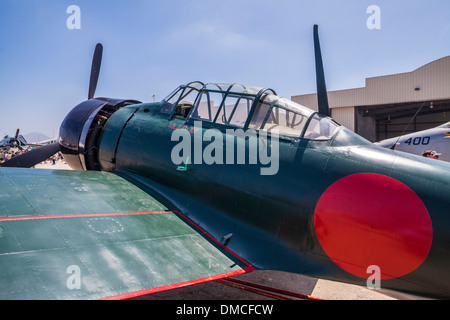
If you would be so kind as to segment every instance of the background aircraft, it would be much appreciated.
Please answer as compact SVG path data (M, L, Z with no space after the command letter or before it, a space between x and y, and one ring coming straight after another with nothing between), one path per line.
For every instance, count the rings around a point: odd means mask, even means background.
M49 144L58 143L59 143L59 139L57 138L50 138L52 139L43 140L36 143L36 145L41 146Z
M14 137L11 137L7 135L0 142L0 149L2 149L8 151L12 149L12 151L17 151L25 149L27 149L30 147L38 147L49 144L55 143L59 142L57 138L48 139L34 143L28 143L24 136L19 134L20 130L18 128Z
M12 149L12 151L16 151L28 148L27 142L23 136L19 135L20 129L17 129L16 133L14 137L10 137L7 135L4 137L2 141L0 141L0 149L8 151Z
M393 138L388 139L375 143L380 146L413 154L422 156L425 151L436 151L439 155L439 160L450 161L450 121L437 127Z
M387 149L374 145L325 116L329 115L317 25L314 29L319 113L277 96L275 90L235 84L206 84L194 82L181 86L161 102L145 103L127 99L94 98L102 51L101 45L97 45L94 55L88 99L73 108L61 124L59 143L41 147L6 162L3 166L23 168L0 168L1 215L0 220L0 299L77 299L128 298L226 277L258 269L279 270L363 285L370 279L379 279L381 287L431 297L450 297L450 279L446 275L450 266L449 221L450 164ZM261 164L208 164L185 160L183 170L172 159L172 152L179 142L172 139L174 131L204 136L209 128L214 134L226 143L249 154L250 141L232 133L239 128L245 130L251 128L270 137L258 143L268 150L279 148L279 171L273 175L261 175ZM22 169L45 160L60 149L73 171ZM177 113L179 101L194 101L189 113ZM211 147L209 138L201 139L200 150ZM274 128L279 129L279 144L275 139Z

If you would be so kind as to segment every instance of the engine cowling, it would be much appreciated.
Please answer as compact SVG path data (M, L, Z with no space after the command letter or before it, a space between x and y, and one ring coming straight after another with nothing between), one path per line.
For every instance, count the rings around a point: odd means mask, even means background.
M124 106L141 103L140 101L134 100L103 98L95 98L83 102L74 107L67 115L60 126L59 142L62 154L70 167L75 170L100 170L100 166L98 162L98 148L99 138L105 124L112 114Z

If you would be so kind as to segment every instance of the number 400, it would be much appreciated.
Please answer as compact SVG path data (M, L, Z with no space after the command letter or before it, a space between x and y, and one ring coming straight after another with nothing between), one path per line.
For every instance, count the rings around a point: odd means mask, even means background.
M404 142L406 143L404 144L412 145L410 144L417 145L428 145L430 141L430 137L417 137L415 138L410 138Z

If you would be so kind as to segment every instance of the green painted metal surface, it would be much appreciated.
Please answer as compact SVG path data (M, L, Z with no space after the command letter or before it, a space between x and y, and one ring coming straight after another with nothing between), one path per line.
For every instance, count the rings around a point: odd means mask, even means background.
M96 299L112 297L154 288L159 288L211 277L217 277L232 272L240 272L246 265L203 236L201 232L149 195L124 179L110 173L2 168L0 172L0 266L0 299Z
M98 172L92 172L57 170L36 170L0 168L0 217L14 217L36 215L43 216L50 215L73 214L129 212L166 210L167 208L138 188L113 174L106 174Z
M112 120L111 122L111 126L108 126L107 130L103 130L102 133L101 138L103 142L103 148L99 150L99 161L102 166L105 170L110 171L115 168L115 161L117 144L121 136L123 128L124 128L127 122L134 113L138 107L133 106L129 106L121 109L116 112L111 116Z

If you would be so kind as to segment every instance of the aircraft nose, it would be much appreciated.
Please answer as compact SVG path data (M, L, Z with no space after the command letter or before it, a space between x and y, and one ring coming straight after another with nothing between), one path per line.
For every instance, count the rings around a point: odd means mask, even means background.
M83 102L74 107L67 115L60 126L60 134L59 132L61 149L67 162L73 169L84 170L79 154L84 152L84 144L79 142L83 139L82 134L84 129L85 136L87 133L90 125L99 107L100 107L106 103L100 100L92 99ZM80 150L80 145L83 149L83 150ZM87 125L87 129L85 129L86 123Z
M139 101L126 99L97 98L85 101L77 105L67 114L60 127L60 139L61 151L70 167L77 170L99 170L97 162L97 143L104 124L114 112L127 105L140 103Z

